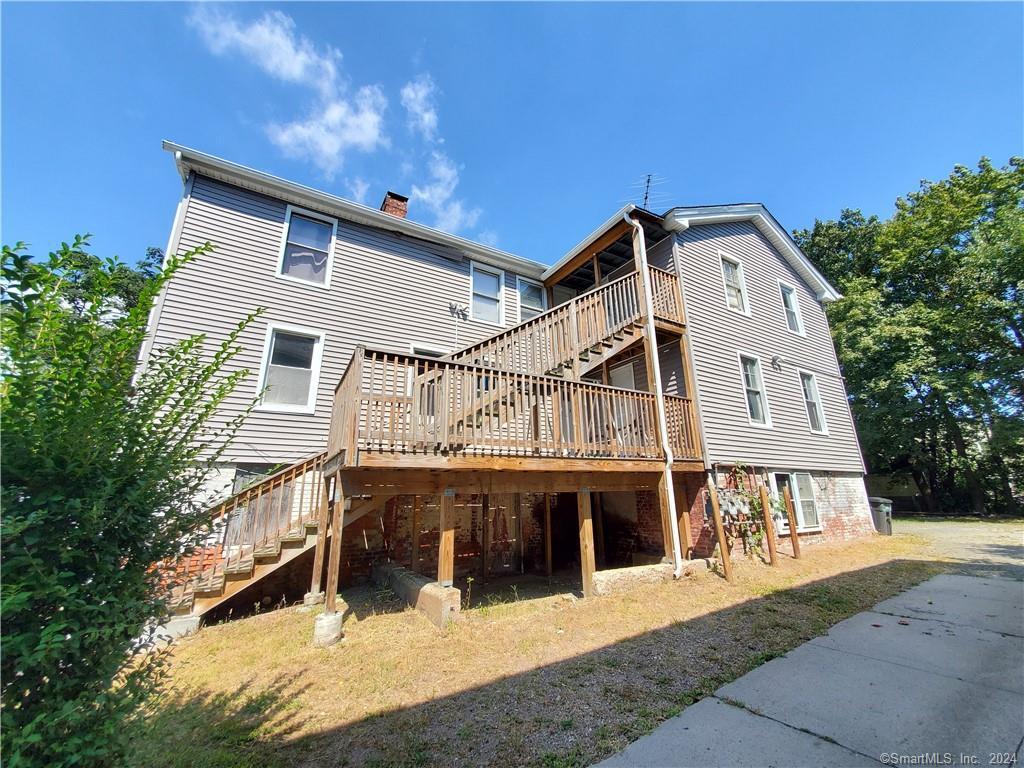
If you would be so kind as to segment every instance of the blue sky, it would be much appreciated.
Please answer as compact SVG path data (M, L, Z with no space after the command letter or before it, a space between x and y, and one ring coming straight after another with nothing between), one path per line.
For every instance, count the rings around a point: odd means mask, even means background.
M552 262L638 192L631 186L650 171L664 178L653 207L762 200L790 230L838 215L843 206L887 216L896 197L986 154L999 164L1024 151L1023 4L408 4L2 4L2 236L5 244L24 239L41 252L77 232L92 231L97 252L135 261L149 244L164 247L182 185L159 141L165 138L376 207L387 188L412 195L410 217L545 262Z

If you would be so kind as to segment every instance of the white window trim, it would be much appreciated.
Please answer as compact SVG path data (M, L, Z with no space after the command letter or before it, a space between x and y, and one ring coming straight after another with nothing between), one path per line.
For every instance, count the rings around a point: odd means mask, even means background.
M723 298L726 308L731 312L747 317L752 317L752 313L750 297L746 284L744 271L742 261L736 257L722 250L717 250L719 265L718 263L720 277L723 289ZM737 272L744 304L744 310L735 309L729 305L728 290L723 267L722 261L728 261L737 267Z
M796 474L805 474L809 476L813 496L816 484L813 476L810 472L787 469L773 468L768 470L770 485L773 497L782 499L776 480L776 474L788 474L792 479L791 483L793 492L792 497L794 508L794 514L797 518L797 533L808 533L821 532L823 528L821 521L821 509L816 497L813 500L818 518L818 524L814 526L803 526L800 521L802 517L802 511L800 505L799 489L796 479ZM788 535L789 531L788 519L784 514L777 527L777 533Z
M317 212L288 204L284 224L277 260L276 277L281 280L325 290L329 290L331 282L338 223L337 219ZM332 226L331 237L327 254L327 261L325 279L323 283L298 278L283 273L284 259L291 219L293 213L305 217L321 221Z
M306 405L294 405L275 403L264 403L261 395L261 401L254 407L254 411L273 413L314 414L316 410L323 354L326 341L326 333L320 330L287 324L270 322L267 327L261 360L260 373L257 392L262 393L265 388L270 359L270 352L274 332L279 331L309 336L317 338L312 363L310 388Z
M450 354L451 350L446 348L438 347L428 344L412 342L409 345L409 354L416 356L421 356L417 350L433 353L442 356L446 356ZM407 393L410 397L413 393L414 373L414 366L410 366L407 371Z
M812 371L797 368L797 381L800 398L805 410L809 431L814 434L827 436L829 433L827 419L825 414L824 403L816 374ZM802 376L804 375L810 376L814 383L815 391L817 395L819 409L822 425L822 430L815 430L812 425L804 394Z
M771 429L773 425L769 404L766 379L762 362L760 356L741 350L737 350L737 362L740 375L740 392L744 413L746 413L749 425L762 429ZM766 421L764 423L754 422L750 415L750 410L747 402L743 358L757 360L761 383Z
M805 337L806 333L799 301L799 294L795 285L778 278L779 292L779 298L782 306L784 326L788 332L801 337ZM783 287L791 290L793 295L795 312L797 321L798 331L793 331L789 326L785 303L783 297Z
M505 327L505 274L504 270L470 261L469 302L469 313L471 321L495 327ZM499 319L498 323L476 317L473 313L473 300L474 292L473 287L476 270L499 277L498 309Z
M543 283L522 277L523 276L516 275L516 292L517 314L520 323L524 322L522 315L522 310L520 286L523 283L536 286L540 288L542 303L541 313L548 310L547 292L544 287Z

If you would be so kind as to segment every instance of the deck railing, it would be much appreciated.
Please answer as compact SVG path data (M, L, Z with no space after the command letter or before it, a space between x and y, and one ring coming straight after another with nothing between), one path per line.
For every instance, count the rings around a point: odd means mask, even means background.
M351 464L356 451L429 454L579 458L660 458L661 452L657 439L654 394L538 375L518 373L489 367L358 347L336 391L329 437L329 459L343 452L345 464Z
M596 347L629 325L638 322L642 315L638 286L638 274L633 272L589 291L499 334L450 355L449 360L483 365L504 370L533 374L547 374L569 364L583 352ZM655 316L674 322L683 322L682 303L678 279L675 274L650 266Z
M668 436L674 459L699 459L701 455L697 416L695 407L691 398L680 397L669 395L664 396Z
M655 316L682 325L685 321L680 283L676 274L653 266L649 266L652 289L652 300Z
M285 468L255 483L211 508L214 532L207 543L188 556L180 559L173 567L177 584L195 578L201 579L230 571L234 567L250 561L258 550L276 547L282 539L291 533L301 534L306 523L315 520L323 500L322 469L326 453L321 453Z

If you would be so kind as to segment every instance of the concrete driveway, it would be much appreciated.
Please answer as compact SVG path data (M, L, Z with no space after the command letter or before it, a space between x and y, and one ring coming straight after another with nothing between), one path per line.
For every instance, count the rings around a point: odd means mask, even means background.
M813 640L745 675L667 722L600 766L815 766L906 765L1009 765L1024 758L1024 583L1011 578L986 578L945 573L834 626L827 635Z

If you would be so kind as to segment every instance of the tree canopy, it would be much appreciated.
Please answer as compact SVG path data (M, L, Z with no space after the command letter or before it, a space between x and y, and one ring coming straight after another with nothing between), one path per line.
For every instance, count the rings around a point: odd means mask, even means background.
M904 472L912 476L929 508L935 511L1018 512L1014 494L1024 480L1024 297L1024 159L1013 158L1001 169L983 157L975 170L958 165L946 180L921 183L919 189L896 201L895 215L884 221L856 210L843 210L838 220L817 221L812 229L793 233L801 248L845 296L827 309L864 453L871 472Z

